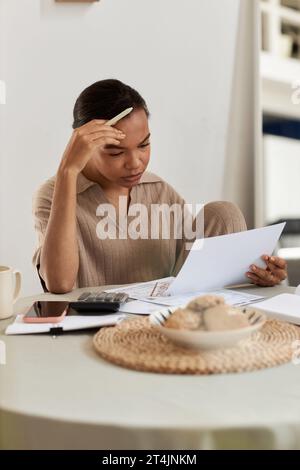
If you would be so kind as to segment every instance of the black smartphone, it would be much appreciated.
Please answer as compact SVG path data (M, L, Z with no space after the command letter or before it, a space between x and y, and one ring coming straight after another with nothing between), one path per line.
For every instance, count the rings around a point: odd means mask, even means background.
M69 302L65 301L36 301L30 308L25 315L23 321L27 323L59 323L64 318L68 311L69 306Z

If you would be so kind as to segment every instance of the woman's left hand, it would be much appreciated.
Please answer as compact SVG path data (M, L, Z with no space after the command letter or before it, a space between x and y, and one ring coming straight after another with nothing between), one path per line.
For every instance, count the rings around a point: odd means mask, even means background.
M255 265L251 265L249 270L245 275L255 284L264 287L269 287L277 285L287 278L287 264L285 260L279 257L263 255L262 258L265 262L267 266L264 270Z

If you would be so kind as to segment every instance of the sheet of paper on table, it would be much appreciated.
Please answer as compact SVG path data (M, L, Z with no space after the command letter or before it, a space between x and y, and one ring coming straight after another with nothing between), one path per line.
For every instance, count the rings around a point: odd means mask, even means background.
M148 315L162 308L170 306L185 306L189 301L198 296L207 294L214 295L219 295L223 297L226 303L235 306L243 306L257 302L263 299L263 297L251 294L248 294L241 292L224 289L206 292L200 292L178 296L161 297L130 301L125 304L121 307L120 312L125 313ZM130 289L127 288L127 292L133 299L134 293L130 293Z
M284 293L271 298L255 304L255 308L262 309L267 315L271 317L282 321L286 321L300 326L300 296L294 294Z
M122 306L120 311L130 313L139 313L137 309L143 309L142 313L146 313L151 310L149 303L156 304L162 306L169 306L184 305L197 296L209 294L212 295L220 295L224 297L226 302L232 305L246 305L263 299L264 297L226 289L219 289L211 291L201 291L175 296L162 296L158 295L162 290L166 290L166 286L175 278L171 277L160 280L156 280L124 287L114 288L106 290L106 292L126 292L131 299L136 299L136 301L128 302ZM133 308L134 311L130 312L129 308Z
M245 275L252 263L264 268L265 264L261 258L263 254L272 254L285 225L284 223L258 229L195 241L194 245L176 278L172 277L137 284L130 286L107 290L109 292L118 291L128 293L131 298L141 300L154 302L166 305L172 305L183 304L193 297L217 290L219 294L224 287L242 283L248 280ZM235 300L233 305L251 303L247 297ZM229 295L227 290L222 295ZM259 300L256 295L253 301ZM230 295L238 296L236 292Z
M176 278L172 277L165 278L139 283L132 285L116 288L108 289L104 292L124 292L128 294L131 298L136 299L145 299L155 297L158 295L162 295L168 288L170 283Z
M256 302L263 299L264 297L231 290L227 289L216 289L218 290L206 291L202 291L174 296L157 297L154 299L147 299L148 302L156 303L161 305L170 306L185 306L189 302L196 297L206 295L213 295L222 296L227 304L237 306L241 306Z
M159 305L155 303L136 300L134 300L126 303L121 306L120 311L120 313L123 313L139 315L149 315L154 312L164 307L163 305Z

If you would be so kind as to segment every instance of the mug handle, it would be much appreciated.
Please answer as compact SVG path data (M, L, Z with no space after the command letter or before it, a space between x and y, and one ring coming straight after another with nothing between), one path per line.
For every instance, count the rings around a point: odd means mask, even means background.
M13 274L15 277L15 287L13 297L13 298L14 303L17 299L19 295L21 288L21 272L17 270L15 270L14 269Z

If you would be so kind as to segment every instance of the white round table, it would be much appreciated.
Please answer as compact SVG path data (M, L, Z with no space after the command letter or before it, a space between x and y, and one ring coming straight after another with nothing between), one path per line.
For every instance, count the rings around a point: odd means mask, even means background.
M4 329L13 319L0 322L1 339L6 345L6 365L0 365L0 448L5 449L224 449L232 448L255 449L300 449L300 367L291 363L282 366L251 373L205 376L180 376L138 372L115 366L101 359L94 350L92 344L93 331L65 333L55 338L47 334L40 335L4 336ZM57 296L46 294L20 299L15 306L15 313L20 313L36 299L75 299L79 292L87 289L80 289L69 294ZM244 291L269 296L294 289L285 287L258 289L253 287Z

